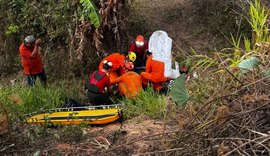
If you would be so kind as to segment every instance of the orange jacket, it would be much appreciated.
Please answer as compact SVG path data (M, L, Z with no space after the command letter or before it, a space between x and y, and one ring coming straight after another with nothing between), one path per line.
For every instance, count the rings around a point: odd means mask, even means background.
M140 75L134 72L130 71L115 79L111 80L111 84L116 84L118 83L120 93L128 98L131 98L137 96L140 90L141 92L142 88L142 80Z
M111 71L110 69L109 74L110 78L115 78L124 74L125 72L125 70L123 66L124 66L125 60L125 56L120 54L121 53L114 53L108 56L103 59L102 60L99 65L99 70L102 70L103 68L103 61L106 60L112 62L113 65L112 66Z
M146 68L145 72L142 72L141 74L142 78L155 83L165 82L166 81L170 79L166 77L164 75L164 63L159 61L154 60L152 59L152 55L150 55L147 60L146 64Z
M24 69L24 74L28 75L32 75L41 73L43 69L41 57L39 53L37 53L35 57L31 57L32 53L34 49L35 48L27 48L23 42L19 48L20 55L21 57L22 65Z

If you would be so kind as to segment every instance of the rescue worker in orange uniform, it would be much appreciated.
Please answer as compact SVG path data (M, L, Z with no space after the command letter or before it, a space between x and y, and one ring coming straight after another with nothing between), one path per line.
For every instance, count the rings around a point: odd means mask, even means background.
M163 87L162 83L170 80L170 78L164 76L164 63L159 61L153 60L152 58L152 54L149 52L147 52L147 57L146 68L145 72L140 73L140 74L142 78L142 84L146 86L150 81L152 84L154 89L158 91L160 91Z
M124 65L127 62L132 61L133 63L136 59L136 54L132 52L127 53L127 52L125 53L114 53L106 57L100 62L99 66L99 70L101 70L103 67L103 61L106 60L112 63L112 65L111 69L108 74L111 79L114 79L126 73Z
M126 62L125 65L126 73L123 75L117 78L112 80L111 83L112 84L118 84L118 86L120 94L121 94L128 98L132 98L138 95L138 94L142 89L142 81L141 76L137 73L132 71L130 71L134 69L134 67L133 63L129 62Z
M137 67L144 67L147 59L145 54L148 49L148 42L142 35L138 35L136 38L136 40L131 43L130 43L129 47L129 51L134 52L137 56L137 58L135 62L134 61L134 66Z
M86 84L85 89L87 89L88 90L87 95L89 99L92 104L97 105L107 104L111 103L111 101L109 97L109 93L108 90L110 86L110 79L108 75L108 74L111 69L113 65L112 63L104 59L102 69L100 70L95 71L90 75L90 79L88 84Z
M24 69L24 73L26 76L27 81L28 85L33 86L35 83L36 77L39 77L41 81L45 88L46 84L46 76L45 71L42 64L42 60L40 55L40 51L41 39L37 39L37 41L34 36L28 36L26 37L25 37L24 41L25 42L20 45L19 50L21 58L23 69Z

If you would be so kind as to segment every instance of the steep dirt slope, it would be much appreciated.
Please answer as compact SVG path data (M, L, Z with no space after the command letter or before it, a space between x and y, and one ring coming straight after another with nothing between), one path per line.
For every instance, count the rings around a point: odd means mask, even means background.
M139 33L144 33L145 36L150 37L153 31L158 30L163 30L167 32L169 36L173 39L174 43L174 51L181 51L190 52L191 48L200 53L209 51L213 49L218 45L217 36L209 32L212 32L204 23L203 19L198 19L195 13L195 9L188 0L168 0L164 1L158 0L133 0L130 4L132 11L130 12L129 21L136 26L132 27L133 35L137 35Z

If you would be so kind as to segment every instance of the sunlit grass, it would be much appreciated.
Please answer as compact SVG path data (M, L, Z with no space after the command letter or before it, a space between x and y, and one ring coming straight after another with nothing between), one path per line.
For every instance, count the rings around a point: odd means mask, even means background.
M166 108L166 97L155 92L152 87L149 87L145 90L140 92L138 96L132 99L124 99L121 101L119 102L125 105L124 114L126 118L128 118L141 115L146 115L153 118L161 118L165 116Z
M268 32L268 28L267 19L268 15L266 10L265 10L264 6L261 6L260 2L257 0L255 0L254 3L250 3L250 9L249 11L250 17L248 20L253 30L253 42L254 40L256 44L257 43L268 41L269 37Z
M17 84L13 86L11 86L0 88L0 100L3 104L8 110L9 114L13 117L17 118L29 113L35 112L39 112L43 110L48 109L63 107L65 98L69 95L72 96L74 92L78 92L78 91L75 86L72 90L67 89L65 84L64 83L60 84L52 84L45 88L41 85L37 83L34 87L30 87L23 84Z

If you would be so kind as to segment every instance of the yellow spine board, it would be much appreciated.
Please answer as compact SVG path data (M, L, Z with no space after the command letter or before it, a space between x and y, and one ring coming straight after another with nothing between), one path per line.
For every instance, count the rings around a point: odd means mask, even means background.
M116 121L119 117L119 111L121 110L113 108L115 109L92 110L84 110L76 111L58 112L46 113L35 115L27 119L28 124L29 123L36 124L40 124L51 123L55 125L60 124L79 124L83 123L90 124L105 124Z

